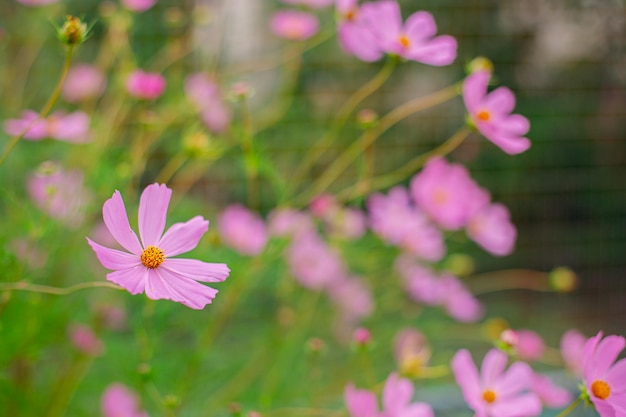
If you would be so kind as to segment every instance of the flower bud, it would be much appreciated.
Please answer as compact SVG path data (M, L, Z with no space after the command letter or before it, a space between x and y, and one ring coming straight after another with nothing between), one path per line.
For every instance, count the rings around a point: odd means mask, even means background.
M570 292L574 290L578 287L578 279L576 274L570 269L566 267L558 267L549 273L549 277L550 285L554 291L561 292Z
M357 113L356 118L357 123L360 128L364 130L369 129L374 127L378 124L379 116L374 110L370 109L362 109Z
M61 28L57 28L57 37L65 44L71 46L82 44L87 39L89 30L86 23L82 22L79 18L69 15L68 15L65 22Z
M372 338L371 332L367 329L363 327L359 327L354 331L353 335L353 339L356 344L360 346L364 346L369 344L371 342Z
M475 265L474 260L471 256L464 254L451 254L446 258L444 262L443 269L458 277L462 277L467 276L473 273L475 269Z
M492 72L494 68L493 63L489 59L485 57L480 56L475 58L467 64L466 69L467 74L471 74L478 71L485 70Z

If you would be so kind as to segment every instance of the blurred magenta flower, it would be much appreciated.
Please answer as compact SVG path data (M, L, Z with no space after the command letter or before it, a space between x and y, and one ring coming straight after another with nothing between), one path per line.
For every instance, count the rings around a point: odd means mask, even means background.
M531 330L525 329L515 330L517 337L517 342L514 347L516 353L519 358L525 361L533 361L538 359L545 353L545 343L539 334Z
M367 229L367 220L365 214L359 209L342 206L335 197L329 194L322 194L313 199L309 205L309 209L313 216L320 218L323 221L326 233L331 236L346 239L357 239L364 235Z
M83 173L78 170L65 171L56 163L48 161L41 164L35 173L29 176L27 186L29 196L39 208L49 216L58 220L70 228L75 228L81 225L84 218L85 210L91 199L91 194L84 186Z
M539 398L543 404L545 406L549 408L562 408L569 404L573 399L572 394L567 390L553 383L548 376L534 373L530 388Z
M319 291L328 287L335 281L342 279L346 276L346 269L338 253L332 249L314 232L308 233L301 233L295 236L286 251L287 262L291 272L296 280L303 286L310 289Z
M308 13L294 10L282 10L274 13L270 21L270 29L276 36L290 40L299 41L309 39L317 33L319 29L319 23L316 16Z
M147 413L141 409L139 400L136 394L124 385L120 383L113 383L107 387L101 398L101 409L103 417L148 417Z
M511 114L515 106L515 97L512 91L506 87L500 87L487 94L488 83L491 77L491 72L487 70L479 70L467 76L463 83L463 98L471 120L478 131L489 140L509 154L519 154L530 148L531 144L530 140L524 136L531 128L527 118L518 114Z
M32 110L24 110L21 114L21 118L17 119L9 119L4 122L3 126L4 130L8 135L15 136L24 133L22 138L29 140L40 140L48 137L48 132L47 121L44 119L39 119L39 114Z
M402 375L413 377L418 377L422 370L422 368L428 364L431 356L431 350L428 345L426 337L418 330L411 328L404 328L396 334L393 345L394 357Z
M422 259L430 261L437 261L442 259L446 250L442 234L439 229L432 225L425 215L411 203L408 190L400 185L391 189L387 195L377 193L370 196L367 200L367 206L369 214L369 221L371 229L387 243L398 246L410 253Z
M447 35L435 36L437 27L433 17L430 13L423 11L417 12L408 17L406 24L403 24L400 7L396 0L382 0L381 1L365 3L361 7L361 25L365 25L373 33L380 50L390 54L397 55L403 58L437 66L450 65L456 57L457 41L451 36Z
M440 157L434 157L429 160L422 171L412 178L410 186L412 196L418 207L423 210L437 223L446 229L456 230L466 225L471 218L483 207L489 203L490 197L488 192L477 185L473 180L465 167L458 164L450 164L444 159Z
M96 357L101 355L104 351L104 346L101 340L98 338L90 327L82 324L74 324L69 327L69 334L71 342L76 349L87 356Z
M372 339L372 335L370 331L366 328L362 327L358 327L353 333L353 339L356 344L361 345L366 345L370 343Z
M45 266L48 258L48 254L39 248L34 240L26 237L20 237L11 241L8 246L11 252L27 267L31 269L37 269Z
M588 339L583 348L582 359L583 373L585 386L590 400L601 417L623 417L626 412L626 358L616 361L620 353L626 345L625 337L614 335L610 335L604 338L601 330L597 335Z
M315 9L326 7L332 5L336 0L282 0L283 3L293 5L300 5L309 7Z
M334 196L328 193L324 193L313 198L309 205L309 210L314 217L323 218L328 215L330 211L335 210L339 204Z
M378 43L374 33L364 20L360 8L358 4L359 0L336 0L336 6L339 24L338 29L338 38L340 45L345 52L367 62L377 61L383 57L384 53Z
M269 233L273 236L292 236L301 233L309 233L315 231L315 226L311 217L308 213L294 209L288 208L276 208L268 216L268 225Z
M476 417L530 417L540 415L542 408L541 402L535 394L528 392L533 381L533 372L527 364L520 362L513 363L506 372L507 354L497 349L490 350L484 357L480 376L468 350L462 349L457 352L453 358L451 367L456 381L462 391L465 401L474 412Z
M508 210L503 204L493 204L484 206L471 217L467 225L467 235L480 246L492 254L498 256L508 255L513 251L517 235L517 230L510 220L510 215Z
M566 332L563 335L560 342L560 350L566 368L570 370L575 376L582 378L583 374L582 360L583 348L587 340L585 336L576 329L571 329Z
M218 85L209 75L202 73L195 73L186 77L184 84L185 93L188 98L195 106L200 113L201 118L209 130L215 133L221 133L227 130L230 125L232 117L231 111L224 101Z
M440 279L436 276L435 272L428 268L417 264L410 266L403 266L404 257L399 257L396 263L396 268L400 273L405 283L406 291L413 300L424 304L433 306L442 305L444 298L443 289L441 285Z
M101 70L94 66L89 64L77 64L72 67L68 73L61 92L62 96L67 102L76 103L97 98L104 92L106 85L106 79Z
M260 254L264 249L268 239L268 233L265 223L259 215L238 204L233 204L224 209L218 220L218 229L221 237L226 246L233 248L239 253L244 255L255 256Z
M161 96L165 90L166 86L166 79L161 75L157 73L151 73L140 70L135 70L126 78L126 89L129 94L136 98L146 100L154 100Z
M57 0L17 0L17 2L27 6L40 6L55 3L59 1Z
M330 281L326 288L329 297L338 310L344 323L355 323L372 314L374 310L374 301L370 289L366 286L361 278L355 277L341 277L337 276L331 281Z
M134 12L143 12L153 7L157 2L157 0L120 0L120 2L124 8Z
M209 263L193 259L171 258L194 249L208 229L209 222L199 215L186 222L173 224L164 234L167 210L172 191L164 185L152 184L145 188L140 197L138 221L141 243L130 226L121 194L117 190L103 205L103 216L105 224L114 237L127 252L104 247L87 238L103 267L115 271L107 274L107 279L121 286L134 295L145 292L149 299L167 299L181 303L193 309L201 309L210 304L218 291L210 287L204 286L199 282L222 282L229 276L229 269L225 264Z
M482 318L484 314L484 310L483 306L457 277L450 275L444 275L440 277L441 283L441 290L444 294L443 301L443 307L451 317L460 322L475 322Z
M374 392L356 389L353 384L347 385L344 392L344 398L350 417L434 417L434 413L430 405L420 402L411 403L413 395L414 389L413 383L406 379L401 378L395 373L391 373L387 379L383 388L382 401L383 412L379 412L378 404L376 396Z
M26 110L22 112L20 119L9 119L4 122L4 131L8 134L12 136L23 134L24 139L35 141L41 140L45 138L49 138L72 143L83 143L91 141L90 124L90 118L86 113L79 111L68 113L61 111L56 112L46 118L39 119L39 114L31 110Z

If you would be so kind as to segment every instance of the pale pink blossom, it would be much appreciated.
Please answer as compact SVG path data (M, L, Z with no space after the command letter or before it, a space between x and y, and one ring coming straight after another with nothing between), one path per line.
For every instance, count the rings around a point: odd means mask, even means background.
M327 216L339 206L339 204L334 196L330 194L325 193L317 196L313 198L309 205L309 210L313 216L324 219Z
M359 0L336 0L336 6L339 23L338 30L338 38L340 45L345 52L358 58L366 62L371 62L380 60L385 55L378 43L374 33L364 21L359 4Z
M139 206L138 222L141 241L130 227L123 200L119 191L115 191L112 197L103 205L103 216L105 224L113 236L126 251L121 251L104 247L87 238L88 242L104 267L114 271L106 275L107 279L126 289L132 294L146 293L147 297L153 299L167 299L179 302L193 309L201 309L210 304L218 291L210 287L204 286L199 282L222 282L229 276L229 268L224 264L208 263L193 259L181 259L172 257L192 250L197 246L201 238L208 229L209 222L199 215L186 222L173 224L164 234L167 210L171 196L171 190L164 185L152 184L145 188L141 195Z
M517 235L517 230L510 220L510 215L508 210L503 204L486 205L478 211L470 218L466 227L468 236L480 246L492 254L498 256L508 255L513 251Z
M516 353L519 358L525 361L533 361L539 359L545 351L545 343L539 334L531 330L522 329L515 331L517 335L517 342L514 347Z
M40 118L38 113L31 110L24 110L19 119L9 119L4 122L4 131L8 134L14 136L22 134L24 139L36 141L48 138L74 143L84 143L91 140L91 135L89 131L90 119L86 113L79 111L68 113L61 111L56 112L46 118Z
M126 78L126 89L129 94L136 98L146 100L154 100L161 96L164 92L166 87L166 79L160 74L146 72L142 70L135 70Z
M295 209L287 208L277 208L268 214L268 225L269 233L273 236L292 236L301 233L311 232L315 230L315 226L309 214Z
M69 331L70 340L75 348L82 353L88 356L96 357L101 355L104 351L104 346L101 340L96 335L90 327L82 324L75 324L70 326Z
M395 360L402 374L412 376L418 376L424 366L428 365L431 355L431 351L426 338L420 331L412 328L405 328L398 332L394 339L393 348Z
M297 281L304 287L318 291L326 288L335 281L345 278L346 274L346 268L339 254L328 246L315 232L309 233L302 233L295 236L286 251L287 261L291 272Z
M360 345L366 345L370 343L372 339L372 335L370 331L366 328L362 327L358 327L353 333L353 338L354 342Z
M483 207L489 203L490 199L489 193L474 182L466 168L459 164L451 164L441 157L434 157L427 162L423 170L412 179L410 186L412 196L418 207L424 211L437 223L444 228L454 230L466 226L469 220Z
M340 313L344 322L356 322L372 314L374 310L374 304L373 297L370 290L365 284L361 278L355 277L346 277L333 280L326 287L329 297Z
M68 73L61 92L62 96L67 102L74 103L95 99L103 93L106 87L106 80L102 71L93 65L85 64L77 64L72 66Z
M140 13L145 11L153 7L157 2L157 0L120 0L123 7L131 11Z
M148 417L147 413L141 409L139 399L136 394L123 384L119 383L113 383L108 386L101 398L101 409L103 417Z
M225 103L221 92L218 85L212 77L207 74L201 73L195 73L186 77L184 84L185 93L189 100L193 103L200 114L201 119L210 131L214 133L221 133L227 130L230 125L232 118L232 114L230 109Z
M582 378L583 374L582 361L583 348L587 340L587 339L579 330L571 329L566 332L563 335L560 342L560 350L566 368L570 370L575 376Z
M308 7L315 9L323 8L329 6L334 3L335 0L282 0L283 3L293 5L300 5Z
M427 403L417 402L411 402L413 395L414 387L411 381L399 377L396 373L392 373L386 380L382 396L382 413L379 409L376 395L370 391L356 389L353 384L349 384L344 391L344 399L349 413L351 417L434 417L433 409Z
M316 16L308 13L294 10L282 10L274 13L270 21L270 28L276 36L290 40L299 41L309 39L317 33L319 29L319 22Z
M500 87L487 94L488 83L491 77L491 72L487 70L480 70L468 75L463 84L463 98L471 120L480 133L508 154L518 154L527 150L531 145L530 139L524 137L531 128L527 118L518 114L511 114L515 106L515 97L512 91L506 87Z
M240 204L233 204L224 209L218 220L218 228L221 238L225 245L234 249L239 253L244 255L255 256L260 254L264 249L268 239L267 227L261 217Z
M573 395L567 390L553 383L549 377L541 374L534 373L530 388L539 398L543 404L545 406L549 408L561 408L567 406L573 399Z
M534 393L529 392L533 379L533 372L527 364L520 362L513 363L506 372L507 354L497 349L490 350L485 356L482 363L480 375L467 349L457 351L452 361L452 370L457 383L460 387L467 405L475 412L475 417L528 417L537 416L541 413L542 407L540 400Z
M475 322L481 319L484 314L484 307L458 278L451 275L444 275L440 277L441 283L441 290L444 294L443 301L443 307L451 317L460 322Z

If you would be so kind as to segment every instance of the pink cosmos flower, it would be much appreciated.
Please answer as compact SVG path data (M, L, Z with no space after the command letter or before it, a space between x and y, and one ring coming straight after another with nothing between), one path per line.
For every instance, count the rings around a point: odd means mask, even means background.
M603 339L601 330L596 336L588 339L583 348L582 360L584 382L590 400L601 417L622 417L626 415L626 358L615 362L619 355L626 345L625 337L614 335L610 335Z
M420 62L431 65L442 66L451 64L456 57L457 42L452 36L444 35L435 37L437 27L433 17L430 13L423 11L417 12L408 17L405 25L403 23L399 4L394 0L383 0L364 4L361 8L363 22L374 35L380 49L389 54L397 55L406 59Z
M428 345L427 339L422 333L415 329L411 328L405 328L396 334L394 341L394 358L402 374L413 377L418 376L424 366L428 365L431 355L431 350Z
M342 317L342 321L350 323L356 322L372 314L374 307L373 297L369 288L363 283L362 279L355 277L346 277L344 278L338 278L330 282L326 289L330 299L337 308Z
M138 12L138 13L143 12L153 7L157 2L157 0L120 0L123 7L131 11Z
M359 0L336 0L337 15L339 19L338 38L340 45L345 52L358 58L366 62L373 62L382 58L385 55L378 43L374 33L367 24L364 19L358 4Z
M23 136L24 139L36 141L48 137L48 127L46 119L39 119L39 114L32 110L24 110L21 114L21 118L17 119L9 119L5 121L3 127L6 134L13 136L24 133Z
M326 288L335 281L342 279L346 276L346 269L344 264L338 253L333 250L315 233L302 233L295 236L286 251L287 261L292 274L301 285L307 288L318 291Z
M569 391L553 383L548 376L535 373L533 376L530 388L539 398L544 405L550 408L562 408L569 404L573 400L572 395Z
M166 86L166 81L164 77L157 73L151 73L140 70L135 70L126 78L126 89L129 94L136 98L146 100L154 100L161 96L165 90Z
M436 223L447 229L455 230L467 225L468 221L483 207L489 203L490 197L488 192L477 185L473 180L465 167L458 164L450 164L444 159L437 156L429 160L422 171L412 178L410 186L412 196L418 207L425 211Z
M517 342L515 346L515 352L519 358L525 361L533 361L539 359L545 351L545 343L539 334L531 330L522 329L515 331L517 338Z
M357 239L364 235L367 229L366 216L362 211L354 208L344 207L337 201L335 197L329 194L323 194L313 199L309 207L310 210L313 215L322 219L324 223L326 233L332 236L347 239Z
M273 236L292 236L301 233L309 233L315 230L314 224L311 218L307 213L293 209L287 208L279 208L272 211L268 216L268 223L269 233Z
M39 118L39 114L31 110L24 110L20 119L10 119L5 121L4 125L4 129L7 134L14 136L24 133L23 138L29 140L36 141L48 138L74 143L84 143L91 140L91 135L89 131L90 119L88 115L81 111L72 112L68 114L62 111L56 112L46 118Z
M62 96L67 102L76 103L93 99L98 97L104 92L106 85L106 80L104 75L100 69L92 65L86 64L77 64L72 67L68 73L61 92Z
M409 380L401 378L395 373L391 373L387 379L383 388L382 401L383 411L379 412L376 395L370 391L357 389L351 384L345 387L344 397L348 411L351 417L434 417L433 409L428 404L419 402L411 403L414 390L414 386Z
M490 350L483 359L480 376L468 350L462 349L456 353L452 361L452 369L457 383L461 388L465 401L474 412L476 417L527 417L536 416L541 413L542 406L540 401L535 394L528 392L532 384L533 372L527 364L519 362L514 363L506 372L507 354L497 349Z
M469 220L467 226L467 235L480 246L492 254L498 256L504 256L510 254L513 250L517 235L517 230L510 220L510 215L508 210L503 204L494 204L485 206L473 215Z
M282 0L283 3L293 5L301 5L309 7L315 9L321 8L329 6L334 3L335 0Z
M138 220L141 244L134 231L130 227L123 200L119 191L115 191L112 197L103 204L103 216L105 224L113 236L127 252L104 247L87 238L103 267L115 271L107 274L107 279L123 287L133 294L145 293L151 299L167 299L179 302L193 309L201 309L210 304L218 291L203 285L198 282L222 282L229 276L229 268L224 264L209 263L192 259L171 258L195 248L208 228L209 222L199 215L186 222L173 224L164 234L167 210L172 191L164 185L152 184L143 191L140 199Z
M222 239L226 245L234 249L240 254L254 256L259 255L264 249L268 239L267 227L259 215L250 211L242 205L235 204L229 206L221 213L218 223L218 228Z
M290 40L299 41L309 39L317 33L319 29L319 23L317 17L309 13L293 10L282 10L275 13L270 20L270 28L276 36Z
M583 359L582 355L584 346L587 340L585 336L577 330L571 329L566 332L563 335L560 342L560 350L566 367L576 376L582 378L583 374L583 370L582 363Z
M227 130L232 120L232 115L230 110L224 101L218 85L209 75L202 73L195 73L190 75L185 79L184 86L185 93L188 98L196 107L200 114L201 118L209 130L214 133L221 133Z
M524 135L528 133L530 126L528 119L518 114L511 114L515 106L515 97L511 90L505 87L500 87L487 94L487 86L492 74L486 70L480 70L468 75L463 84L463 98L471 120L481 134L508 154L518 154L528 150L532 143Z
M141 409L139 400L136 394L124 385L120 383L113 383L107 387L101 398L101 409L104 417L148 417L147 413Z
M102 355L104 348L102 341L98 338L90 327L80 324L77 324L70 326L69 331L70 340L76 349L88 356L96 357Z
M475 322L482 318L484 314L484 309L482 305L459 279L451 275L443 275L441 278L441 290L444 294L443 301L443 307L451 317L460 322Z

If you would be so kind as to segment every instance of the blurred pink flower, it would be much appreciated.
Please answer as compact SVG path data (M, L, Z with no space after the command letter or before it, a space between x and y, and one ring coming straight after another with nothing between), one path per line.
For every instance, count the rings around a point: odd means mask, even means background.
M319 218L323 218L327 216L330 212L335 210L339 205L336 199L333 195L324 193L313 198L309 205L309 209L312 215Z
M74 324L69 327L69 333L70 339L74 347L79 351L88 356L96 357L101 355L104 351L104 346L102 342L95 334L90 327L82 324Z
M451 317L458 321L465 322L475 322L482 318L484 314L484 309L482 305L458 278L451 275L445 275L440 278L441 282L441 290L444 294L443 301L443 307Z
M494 204L490 205L486 205L474 214L469 220L467 227L467 235L480 246L492 254L498 256L508 255L513 251L517 235L517 230L510 220L510 215L508 210L503 204Z
M146 100L154 100L161 96L165 90L166 86L166 81L164 77L157 73L151 73L140 70L135 70L126 78L126 89L129 94L136 98Z
M428 305L435 306L443 304L444 295L440 280L432 270L426 267L416 264L409 268L397 268L404 279L406 291L413 300Z
M572 394L567 390L553 383L548 376L534 373L530 387L530 388L539 398L546 407L553 408L562 408L569 404L573 399Z
M363 282L363 280L357 277L345 277L333 280L326 287L329 297L340 313L344 322L357 322L362 319L371 315L374 310L374 304L373 297L370 290Z
M130 227L123 200L119 191L115 191L112 197L105 202L103 208L103 216L105 224L113 236L128 252L116 250L101 246L88 238L88 242L104 267L114 271L106 275L107 279L125 288L132 294L146 293L147 297L153 299L167 299L179 302L193 309L201 309L211 303L218 291L203 285L198 282L222 282L229 276L229 268L224 264L208 263L192 259L171 258L191 250L197 246L202 236L208 229L209 222L198 215L187 222L174 224L164 233L167 211L172 191L164 185L152 184L145 188L140 199L138 220L141 244L134 231Z
M347 239L357 239L364 235L367 229L366 217L364 213L356 208L344 207L337 201L335 197L329 194L323 194L314 198L309 207L310 210L313 215L323 220L326 233L332 236Z
M531 145L530 140L524 136L531 129L528 119L518 114L511 114L515 106L515 97L511 90L505 87L500 87L487 94L487 87L492 74L486 70L480 70L468 75L463 84L463 98L471 120L481 134L508 154L517 154L526 151Z
M47 121L43 119L38 120L39 116L37 112L30 110L24 110L21 114L21 118L17 119L9 119L5 121L3 126L4 130L8 135L15 136L21 134L25 131L23 138L29 140L40 140L48 137L48 128Z
M39 6L56 3L59 0L17 0L17 2L27 6Z
M582 378L583 372L582 363L583 359L582 355L584 346L587 340L585 336L577 330L571 329L566 332L563 335L560 342L560 349L566 369L567 368L576 376Z
M147 413L141 409L139 400L136 394L124 385L120 383L113 383L107 387L101 398L101 408L103 417L148 417Z
M399 377L396 373L391 373L387 379L383 388L382 401L383 411L379 412L376 395L370 391L357 389L351 384L345 387L344 396L345 401L350 417L434 417L433 411L429 404L418 402L411 403L414 391L414 387L411 381Z
M255 256L260 254L264 249L268 239L268 233L265 224L259 215L238 204L233 204L224 209L218 220L218 229L223 242L228 246L234 249L239 253L244 255Z
M477 185L473 180L465 167L458 164L450 164L444 159L440 157L434 157L429 160L422 171L412 178L410 186L413 198L419 208L423 210L436 222L444 228L455 230L467 225L468 221L483 207L489 203L490 197L488 192Z
M4 131L8 134L14 136L24 133L23 139L36 141L48 138L74 143L84 143L91 140L91 135L89 131L90 119L88 115L80 110L69 114L61 111L54 113L46 118L39 119L39 114L31 110L24 110L20 119L10 119L5 121L4 126Z
M232 117L231 111L224 101L218 85L209 75L202 73L195 73L186 77L184 84L185 93L188 98L195 106L200 113L201 118L210 131L216 133L220 133L226 131L231 123Z
M358 327L353 333L353 339L356 344L362 345L366 345L370 343L372 339L372 337L371 333L368 329L363 327Z
M411 328L405 328L398 332L394 339L393 347L395 360L402 374L414 377L418 376L422 368L429 363L431 355L431 350L428 345L427 339L422 333L415 329Z
M268 222L269 233L274 236L292 236L301 233L312 232L316 229L310 216L304 212L289 208L278 208L269 213Z
M326 288L335 281L345 278L346 274L346 270L342 260L338 254L333 250L314 232L297 234L286 250L287 262L294 277L302 286L314 290L321 290Z
M379 193L374 194L368 198L367 203L371 229L387 243L398 246L422 259L433 261L439 261L444 255L446 250L442 233L433 225L429 221L426 216L411 203L408 190L403 187L398 186L391 189L387 196Z
M497 349L490 350L483 359L480 376L468 350L462 349L455 354L452 361L452 369L457 383L461 388L465 401L474 412L476 417L530 417L540 415L542 408L541 402L535 394L528 392L533 380L533 372L527 364L520 362L515 362L506 372L507 354Z
M270 29L276 36L290 40L299 41L309 39L317 33L319 29L319 23L316 16L308 13L294 10L282 10L275 12L270 21Z
M282 0L283 3L293 5L300 5L309 7L315 9L321 8L329 6L335 2L335 0Z
M143 12L153 7L157 2L157 0L120 0L123 7L131 11L138 12Z
M94 312L100 324L109 330L119 331L124 330L127 326L127 317L124 308L115 305L107 304L101 304L94 307Z
M610 335L603 339L601 330L597 335L588 339L583 348L582 359L584 382L590 400L601 417L624 417L626 408L626 358L616 361L620 353L626 345L625 337L614 335Z
M389 54L397 55L403 58L437 66L450 65L456 57L457 42L452 36L444 35L435 37L437 27L433 17L430 13L423 11L417 12L408 17L406 24L403 24L400 7L396 0L382 0L361 5L362 22L373 34L380 49Z
M10 241L9 248L18 259L26 266L31 269L36 269L44 267L47 261L48 254L37 247L37 243L33 240L23 237Z
M104 92L106 85L106 80L102 71L93 65L87 64L77 64L72 67L68 73L61 92L62 96L67 102L74 103L90 100L98 97Z
M522 329L515 331L517 338L517 342L514 347L516 353L519 358L525 361L533 361L539 359L545 351L545 343L539 334L531 330Z
M91 198L91 194L84 186L82 171L75 170L65 171L57 164L49 161L41 164L36 172L29 176L27 186L29 196L39 208L49 216L60 221L69 227L74 228L79 227L84 218L85 209Z
M345 52L367 62L377 61L383 57L384 53L378 43L374 33L364 21L358 2L360 0L337 0L336 3L338 19L339 19L338 38L340 45Z

